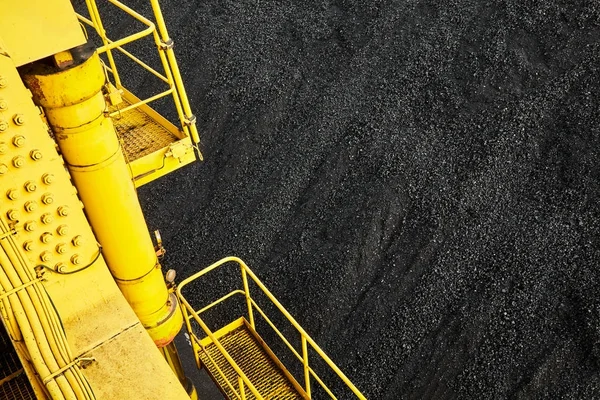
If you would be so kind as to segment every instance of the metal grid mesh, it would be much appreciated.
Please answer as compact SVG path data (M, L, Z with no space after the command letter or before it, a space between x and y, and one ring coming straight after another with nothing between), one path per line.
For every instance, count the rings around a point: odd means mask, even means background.
M129 161L131 162L160 149L168 146L179 139L157 122L138 108L124 112L114 117L113 122L116 130L123 142L123 149ZM131 104L124 99L120 107L121 109ZM117 111L117 108L111 108L110 112Z
M302 397L267 353L248 330L245 325L219 338L220 342L259 392L266 399L302 399ZM239 390L237 374L213 343L206 347L207 351L235 388ZM232 399L236 397L212 364L206 355L201 351L200 356L208 371L227 396ZM247 399L256 399L247 387L245 390Z
M25 373L23 373L0 386L0 399L4 400L13 399L30 399L35 400L36 398L30 383L29 382Z
M35 399L35 395L26 375L23 371L21 363L11 342L7 332L2 323L0 323L0 382L15 373L14 377L0 385L0 399Z

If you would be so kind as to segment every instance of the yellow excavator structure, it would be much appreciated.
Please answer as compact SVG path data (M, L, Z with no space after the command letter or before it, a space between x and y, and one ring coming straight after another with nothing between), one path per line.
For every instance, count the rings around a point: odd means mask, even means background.
M274 297L242 260L228 256L176 285L174 270L163 273L159 258L164 251L159 235L150 236L135 189L200 158L199 136L174 53L174 41L170 38L157 0L148 0L154 15L145 17L118 0L105 0L99 7L95 0L87 0L77 13L70 0L1 0L0 7L0 315L0 399L171 399L202 398L184 372L174 340L185 325L198 369L203 367L227 399L301 399L344 396L365 398ZM185 289L210 275L215 269L232 268L239 272L239 284L221 294L215 287L214 300L201 308L193 307L184 296ZM122 62L153 77L164 90L142 100L126 89L119 68ZM123 38L108 38L99 10L110 7L110 15L132 19L141 29ZM212 329L203 317L212 310L234 301L243 303L244 314L231 317ZM128 45L137 40L152 40L160 66L152 66L130 52ZM278 337L290 354L284 362L297 362L298 376L291 372L264 340ZM170 99L178 119L177 126L152 109L150 103ZM286 321L289 329L282 329L273 321ZM296 332L291 340L281 332ZM210 292L213 287L205 285L201 289Z

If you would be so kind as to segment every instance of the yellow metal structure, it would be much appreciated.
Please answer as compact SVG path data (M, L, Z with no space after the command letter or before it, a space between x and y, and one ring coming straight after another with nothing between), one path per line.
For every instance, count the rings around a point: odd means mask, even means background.
M105 115L106 104L102 89L105 83L105 77L99 57L95 52L90 58L71 68L63 70L55 69L44 64L34 64L24 72L24 80L33 93L35 103L42 106L83 204L88 218L96 236L103 249L103 255L119 288L156 344L161 347L171 342L181 327L182 321L175 296L168 292L132 181L128 178L129 172L111 119ZM72 256L71 263L75 262Z
M84 213L75 188L37 107L33 103L30 91L25 88L14 64L5 51L0 50L0 174L2 189L0 200L0 304L1 315L37 397L58 399L129 398L186 398L185 392L116 285L105 263L103 255Z
M242 260L236 257L227 257L217 262L184 280L177 288L177 294L181 302L188 333L191 339L198 365L205 365L223 392L227 393L229 398L250 398L243 393L245 387L256 399L273 398L268 394L275 388L268 384L264 385L255 385L259 382L264 382L266 377L278 377L275 387L289 394L293 391L283 388L295 388L296 395L311 398L311 387L313 379L333 399L337 398L310 363L308 349L313 350L330 369L358 399L365 399L364 396L278 301ZM238 264L241 274L241 289L235 289L199 310L194 309L182 294L183 289L192 282L228 263ZM293 378L256 332L256 328L254 311L258 312L263 319L273 330L303 367L304 388L300 388ZM211 331L200 315L237 295L243 296L247 309L248 322L238 320L216 332ZM249 281L254 284L289 322L295 329L300 337L301 349L296 349L271 320L264 310L251 295ZM249 334L254 343L247 348L254 349L257 345L263 348L259 351L255 350L256 358L248 360L247 355L239 356L240 349L235 346L237 338L248 338ZM197 337L192 326L192 321L198 324L206 336L202 340ZM286 376L287 380L283 385L281 378ZM263 367L256 369L257 364Z
M25 64L86 43L85 36L80 28L70 0L55 0L51 1L41 0L34 1L12 0L2 0L0 6L0 37L4 43L4 48L8 53L17 67Z
M157 1L150 0L154 13L156 24L138 13L126 5L116 0L106 0L112 5L126 15L143 24L146 28L123 38L112 40L106 34L95 0L85 0L88 5L89 18L78 13L79 20L85 25L93 28L104 45L97 49L98 54L105 54L108 65L104 65L106 71L114 80L116 89L122 96L123 102L114 102L109 110L109 116L113 118L117 131L121 136L136 188L190 163L195 160L194 149L202 160L202 156L198 147L199 137L196 125L196 118L192 113L173 50L174 42L169 36ZM116 50L156 79L157 86L164 85L164 90L145 99L138 99L124 87L114 55ZM150 36L157 48L163 72L158 71L127 50L123 46ZM149 104L170 95L173 100L181 126L180 130L152 109Z
M186 378L173 340L185 320L198 366L205 367L228 398L311 398L311 385L316 383L335 398L308 356L315 353L357 398L365 398L238 257L228 257L185 280L177 289L171 273L164 277L157 257L164 252L160 238L156 249L149 234L135 189L201 157L199 136L162 13L157 0L149 0L154 18L146 18L118 0L105 0L117 12L146 26L140 31L116 40L107 37L96 0L85 0L86 10L75 15L69 0L5 0L0 3L0 283L0 396L47 399L197 399L197 392ZM190 282L231 261L240 265L242 286L196 312L180 292ZM117 51L157 79L165 89L144 99L138 98L125 87L117 66ZM298 383L256 331L255 314L273 328L301 364L304 385ZM243 299L249 313L213 333L199 316L237 294ZM295 349L250 294L250 285L256 285L298 332L301 348ZM122 47L143 38L152 39L157 49L162 73ZM171 96L181 127L177 127L151 108L150 103ZM89 36L84 26L96 33L100 48L81 46ZM197 323L207 336L200 340L191 327Z

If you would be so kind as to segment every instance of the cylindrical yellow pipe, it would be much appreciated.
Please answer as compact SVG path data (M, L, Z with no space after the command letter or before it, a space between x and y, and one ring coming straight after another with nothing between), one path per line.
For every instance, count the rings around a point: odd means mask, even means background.
M104 257L120 289L159 348L170 343L182 326L182 318L175 296L169 295L146 223L111 119L105 116L106 104L102 91L105 77L98 54L94 53L90 58L64 70L55 70L47 66L35 65L24 74L24 80L32 92L36 103L44 108L47 119L55 134L56 139L84 206L88 218L98 240L102 246Z

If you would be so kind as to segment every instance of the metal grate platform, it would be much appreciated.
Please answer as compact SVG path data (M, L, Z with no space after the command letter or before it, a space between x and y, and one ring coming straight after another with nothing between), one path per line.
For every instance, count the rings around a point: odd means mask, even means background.
M24 371L20 361L13 346L6 330L0 321L0 399L34 399L36 398L30 383Z
M219 341L263 397L265 399L305 399L294 386L290 379L276 363L270 350L264 348L250 328L245 324L218 338ZM226 376L228 381L237 389L238 385L238 377L235 371L212 342L205 346L206 350ZM227 397L231 399L237 398L230 388L203 351L199 355L209 374ZM245 390L247 399L256 399L247 387Z
M113 117L113 122L116 130L123 142L123 149L130 163L149 154L167 147L180 139L174 135L170 131L160 124L139 108L135 108L124 112ZM124 108L132 104L124 98L123 103L119 105L119 108ZM117 108L111 108L110 112L117 111Z

